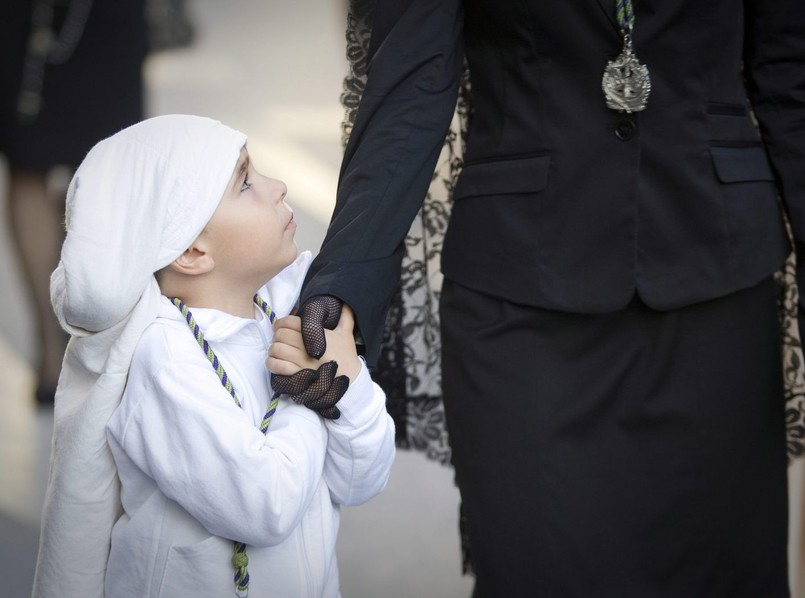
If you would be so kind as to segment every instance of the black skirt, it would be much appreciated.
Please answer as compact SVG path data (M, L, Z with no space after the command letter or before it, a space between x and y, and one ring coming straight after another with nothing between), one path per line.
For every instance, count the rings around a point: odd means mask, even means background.
M96 142L143 118L143 79L142 68L147 50L147 32L145 23L144 0L93 0L85 26L73 53L64 64L48 64L43 71L41 112L31 123L20 120L17 109L25 61L25 53L31 29L32 0L4 0L0 10L0 149L13 167L41 171L57 165L76 167ZM57 31L69 8L56 8L54 21Z
M670 598L767 598L788 596L786 552L787 522L786 456L780 332L776 285L770 280L730 296L669 312L651 311L637 299L623 311L604 315L567 314L508 303L445 281L442 298L443 374L444 401L457 478L468 523L479 597Z

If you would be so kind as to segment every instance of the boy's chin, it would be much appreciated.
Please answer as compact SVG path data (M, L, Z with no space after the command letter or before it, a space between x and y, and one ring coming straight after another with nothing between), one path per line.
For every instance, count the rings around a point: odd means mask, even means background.
M292 250L288 251L286 255L283 255L282 259L279 264L281 270L289 266L295 262L299 255L299 250L294 242Z

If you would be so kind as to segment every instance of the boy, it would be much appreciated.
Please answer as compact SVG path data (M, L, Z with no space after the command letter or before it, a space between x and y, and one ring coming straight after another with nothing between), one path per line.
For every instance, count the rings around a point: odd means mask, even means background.
M312 257L307 251L297 257L292 210L285 204L285 184L258 174L250 162L243 135L207 118L174 115L146 120L96 145L77 172L68 195L68 232L59 269L54 273L52 294L57 314L67 329L78 336L68 351L57 397L56 442L34 595L131 597L208 595L295 596L339 596L335 551L339 504L360 504L384 489L394 454L394 426L385 411L385 399L354 350L352 315L348 312L328 338L333 347L318 361L305 356L298 318L289 315ZM122 513L114 523L108 555L103 579L77 554L88 540L64 554L66 512L57 497L69 486L59 452L59 403L80 403L72 379L97 370L97 349L103 350L118 371L126 363L124 382L109 383L102 370L87 396L103 395L117 406L106 422L108 444L120 480ZM303 405L272 393L267 366L280 375L316 372L321 392ZM105 528L83 514L92 531ZM61 428L76 427L72 417ZM92 336L104 337L92 348Z

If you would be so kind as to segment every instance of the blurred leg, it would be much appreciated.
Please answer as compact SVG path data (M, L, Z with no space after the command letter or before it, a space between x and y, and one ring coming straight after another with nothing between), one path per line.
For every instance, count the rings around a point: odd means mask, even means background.
M38 381L37 400L42 403L52 402L59 374L67 336L61 329L51 307L49 288L50 276L57 264L64 236L63 217L63 194L50 193L47 184L47 172L23 171L12 168L10 174L10 190L9 197L10 219L14 240L28 291L28 295L36 316L36 331L39 341L39 349L36 369Z

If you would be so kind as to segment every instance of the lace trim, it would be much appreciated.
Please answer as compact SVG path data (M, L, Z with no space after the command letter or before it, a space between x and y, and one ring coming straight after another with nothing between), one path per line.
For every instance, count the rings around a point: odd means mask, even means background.
M787 455L789 462L805 455L805 362L798 323L798 299L799 293L796 281L796 258L792 253L787 260L783 269L774 276L781 288L780 299L780 312L783 342L783 376L786 407L785 413L786 425Z

